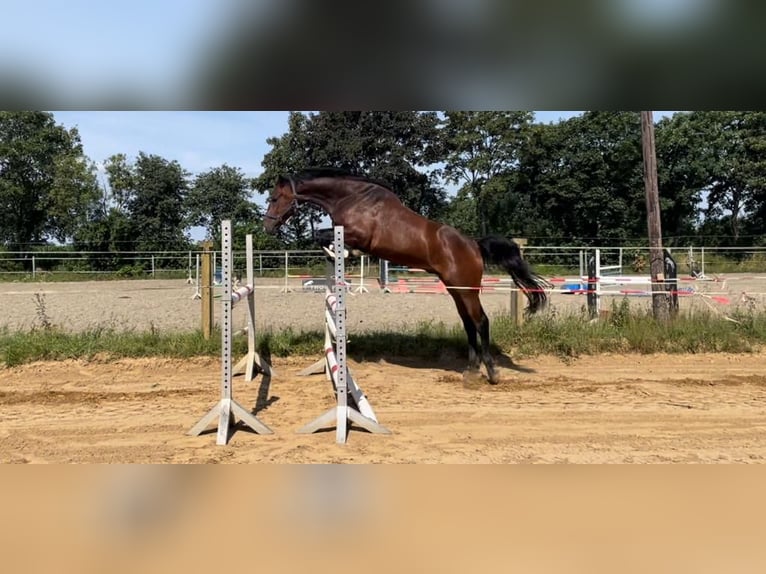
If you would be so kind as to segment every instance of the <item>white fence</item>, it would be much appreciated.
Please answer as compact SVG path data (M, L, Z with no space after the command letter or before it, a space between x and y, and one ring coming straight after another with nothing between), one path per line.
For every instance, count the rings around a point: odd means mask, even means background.
M0 279L27 278L38 279L53 275L89 275L94 277L106 275L133 276L148 278L196 278L197 262L200 251L133 252L65 251L39 251L0 252ZM255 272L259 275L281 276L283 272L298 274L301 270L313 267L323 268L324 256L321 250L290 251L257 251L254 258ZM220 270L220 251L214 251L214 269ZM236 252L234 257L244 265L244 252Z
M39 251L13 252L0 251L0 280L29 279L41 279L58 275L97 276L109 275L151 278L174 278L195 279L199 251L132 252L63 251ZM700 247L690 246L670 248L671 252L677 263L679 275L702 275L723 272L735 272L737 265L749 265L748 271L766 272L766 247ZM325 256L321 250L255 251L254 258L255 273L260 276L285 278L285 285L299 286L302 278L313 275L323 276ZM596 247L556 246L525 246L525 256L533 266L553 266L561 273L585 275L585 258ZM610 269L612 274L641 273L642 257L648 271L648 247L621 247L599 246L604 267ZM364 260L366 277L374 278L378 273L376 260ZM244 267L244 252L235 252L235 268ZM219 268L220 252L214 252L215 269ZM349 273L357 272L352 266Z

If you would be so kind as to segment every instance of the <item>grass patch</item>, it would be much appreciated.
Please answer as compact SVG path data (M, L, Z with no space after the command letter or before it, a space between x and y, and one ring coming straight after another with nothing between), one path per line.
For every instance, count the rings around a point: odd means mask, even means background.
M711 352L748 353L760 350L766 343L766 313L749 311L733 315L734 322L712 313L682 314L666 324L656 323L648 312L631 309L626 299L613 303L607 318L592 323L579 314L561 316L551 313L536 317L517 328L510 316L495 317L492 322L492 341L496 351L508 353L515 357L527 357L545 354L568 359L583 355L606 353L696 353ZM216 357L220 354L220 331L206 341L199 332L162 333L155 329L145 332L119 331L109 328L95 328L79 333L65 333L45 320L45 309L41 304L39 326L27 332L0 331L0 363L8 367L39 360L88 359L106 356L112 358L141 357L163 357L186 358L200 356ZM358 360L374 360L393 357L427 358L431 359L467 357L467 342L462 328L437 322L426 322L398 331L351 332L349 336L349 355ZM263 356L309 356L321 354L324 338L322 332L285 330L258 333L257 348ZM234 356L242 356L246 351L246 337L234 337Z
M628 299L618 302L614 301L606 318L592 322L582 315L571 315L560 317L550 314L529 321L517 328L510 317L495 318L493 331L494 341L501 350L523 356L549 354L567 358L604 353L697 353L710 352L749 353L759 350L766 342L766 313L735 314L731 321L720 315L705 312L680 315L665 324L654 320L650 312L631 309Z

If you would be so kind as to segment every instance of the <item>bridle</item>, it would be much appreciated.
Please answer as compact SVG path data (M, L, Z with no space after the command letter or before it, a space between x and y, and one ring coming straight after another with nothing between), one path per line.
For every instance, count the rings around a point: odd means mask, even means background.
M290 183L293 195L293 198L290 207L280 216L269 215L268 213L264 215L264 218L278 221L287 214L293 212L298 209L299 204L298 201L299 197L296 190L296 186L294 181L292 177L288 178Z

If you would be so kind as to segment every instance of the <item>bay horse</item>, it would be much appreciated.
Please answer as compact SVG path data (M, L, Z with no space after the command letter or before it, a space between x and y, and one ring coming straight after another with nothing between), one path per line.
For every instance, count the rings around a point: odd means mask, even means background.
M467 335L469 346L469 368L478 371L483 361L489 383L497 383L497 378L490 350L489 320L481 304L479 296L485 264L496 264L504 268L529 300L527 313L535 313L545 306L547 299L545 280L531 271L517 244L503 237L490 236L476 240L469 238L451 226L428 219L407 208L387 185L361 176L334 169L312 169L293 176L280 176L268 200L268 208L264 218L264 230L271 235L294 214L302 203L314 204L328 214L333 224L344 226L345 243L350 247L399 265L422 269L439 277L453 299ZM479 347L477 333L482 340Z

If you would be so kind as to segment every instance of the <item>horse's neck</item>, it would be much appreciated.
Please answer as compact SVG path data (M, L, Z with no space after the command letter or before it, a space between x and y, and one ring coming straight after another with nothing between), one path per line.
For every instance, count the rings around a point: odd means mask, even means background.
M317 182L312 182L307 184L305 183L297 190L298 196L304 201L314 204L322 209L333 219L338 211L338 204L351 193L338 184L325 184Z

